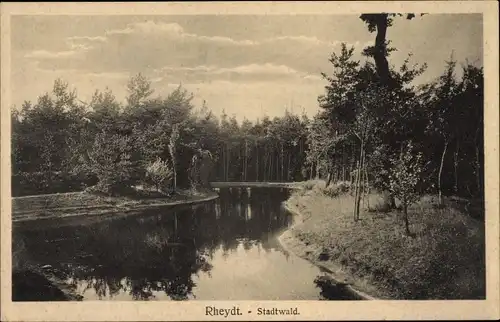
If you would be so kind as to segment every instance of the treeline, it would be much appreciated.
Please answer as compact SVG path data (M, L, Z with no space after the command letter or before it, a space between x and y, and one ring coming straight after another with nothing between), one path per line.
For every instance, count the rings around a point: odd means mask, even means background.
M131 186L146 185L170 191L175 190L177 186L184 188L207 184L208 181L292 181L305 179L307 174L303 167L306 156L308 119L306 115L298 116L288 112L282 117L271 118L265 117L255 123L247 120L240 122L224 113L217 118L206 105L196 108L192 103L193 96L180 86L165 98L154 96L150 81L139 73L130 79L127 88L129 93L126 104L120 104L110 90L96 91L90 102L86 103L78 99L76 90L70 91L68 84L61 80L55 80L52 92L40 96L35 104L26 101L20 110L12 109L12 153L13 195L22 195L83 190L86 186L95 186L98 192L124 194Z

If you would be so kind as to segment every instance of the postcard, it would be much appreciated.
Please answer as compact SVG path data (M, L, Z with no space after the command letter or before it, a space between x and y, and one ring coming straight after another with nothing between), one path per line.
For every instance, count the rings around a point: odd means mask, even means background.
M1 8L1 108L1 205L2 321L171 321L499 319L499 266L498 3L490 1L362 2L337 1L268 2L84 3L2 3Z

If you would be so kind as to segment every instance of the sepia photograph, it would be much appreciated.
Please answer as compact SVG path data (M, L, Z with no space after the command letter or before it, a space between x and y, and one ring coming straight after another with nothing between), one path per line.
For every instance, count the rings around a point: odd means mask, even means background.
M143 6L118 14L98 12L99 4L81 5L91 11L9 13L7 30L2 36L2 93L2 141L2 303L56 306L69 302L113 307L162 302L155 310L182 308L183 320L328 319L327 313L307 312L306 302L337 308L380 302L377 316L383 317L382 303L431 303L441 301L485 304L483 314L498 314L498 284L498 121L488 128L487 123L498 117L498 48L488 47L495 65L487 65L485 7L465 12L432 10L432 2L404 10L380 6L319 12L268 4L270 14L233 3L217 3L209 10L190 11L188 2L158 12ZM498 44L498 31L491 30L494 44ZM418 320L420 311L405 316ZM154 319L174 319L165 313ZM7 23L2 5L2 27ZM497 228L488 247L488 235ZM487 81L497 81L492 91Z

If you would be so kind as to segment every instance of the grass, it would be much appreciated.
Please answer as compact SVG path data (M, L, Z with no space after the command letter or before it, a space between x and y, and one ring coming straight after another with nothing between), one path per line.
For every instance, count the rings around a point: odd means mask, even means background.
M406 236L402 216L398 211L388 211L384 196L380 194L371 194L365 202L359 223L353 221L353 207L354 199L350 194L341 193L332 198L332 191L343 189L337 188L324 189L324 182L303 183L303 190L294 193L288 201L288 205L302 214L306 220L292 229L294 236L308 248L303 255L314 262L329 266L339 266L355 280L361 280L366 284L371 286L372 295L384 298L407 299L485 299L485 239L484 222L473 218L452 200L447 200L444 207L437 207L435 198L427 195L409 209L410 229L414 236Z
M138 195L129 197L110 197L88 192L77 192L29 196L12 198L12 219L19 220L38 218L61 217L70 214L74 215L95 214L105 213L139 207L150 206L155 206L164 204L195 200L210 196L213 192L206 190L193 191L191 190L179 190L174 194L169 196L154 194L140 190Z

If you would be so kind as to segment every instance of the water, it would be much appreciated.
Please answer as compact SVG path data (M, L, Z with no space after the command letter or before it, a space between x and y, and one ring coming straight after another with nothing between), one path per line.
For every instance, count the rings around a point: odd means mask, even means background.
M288 190L275 188L253 189L221 189L219 201L175 210L156 210L96 223L79 223L75 225L21 229L15 231L16 236L23 240L29 260L54 273L70 285L86 300L305 300L342 299L342 296L329 297L314 281L316 277L323 274L320 269L306 261L286 252L276 238L292 224L293 216L283 208L281 202L287 198Z

